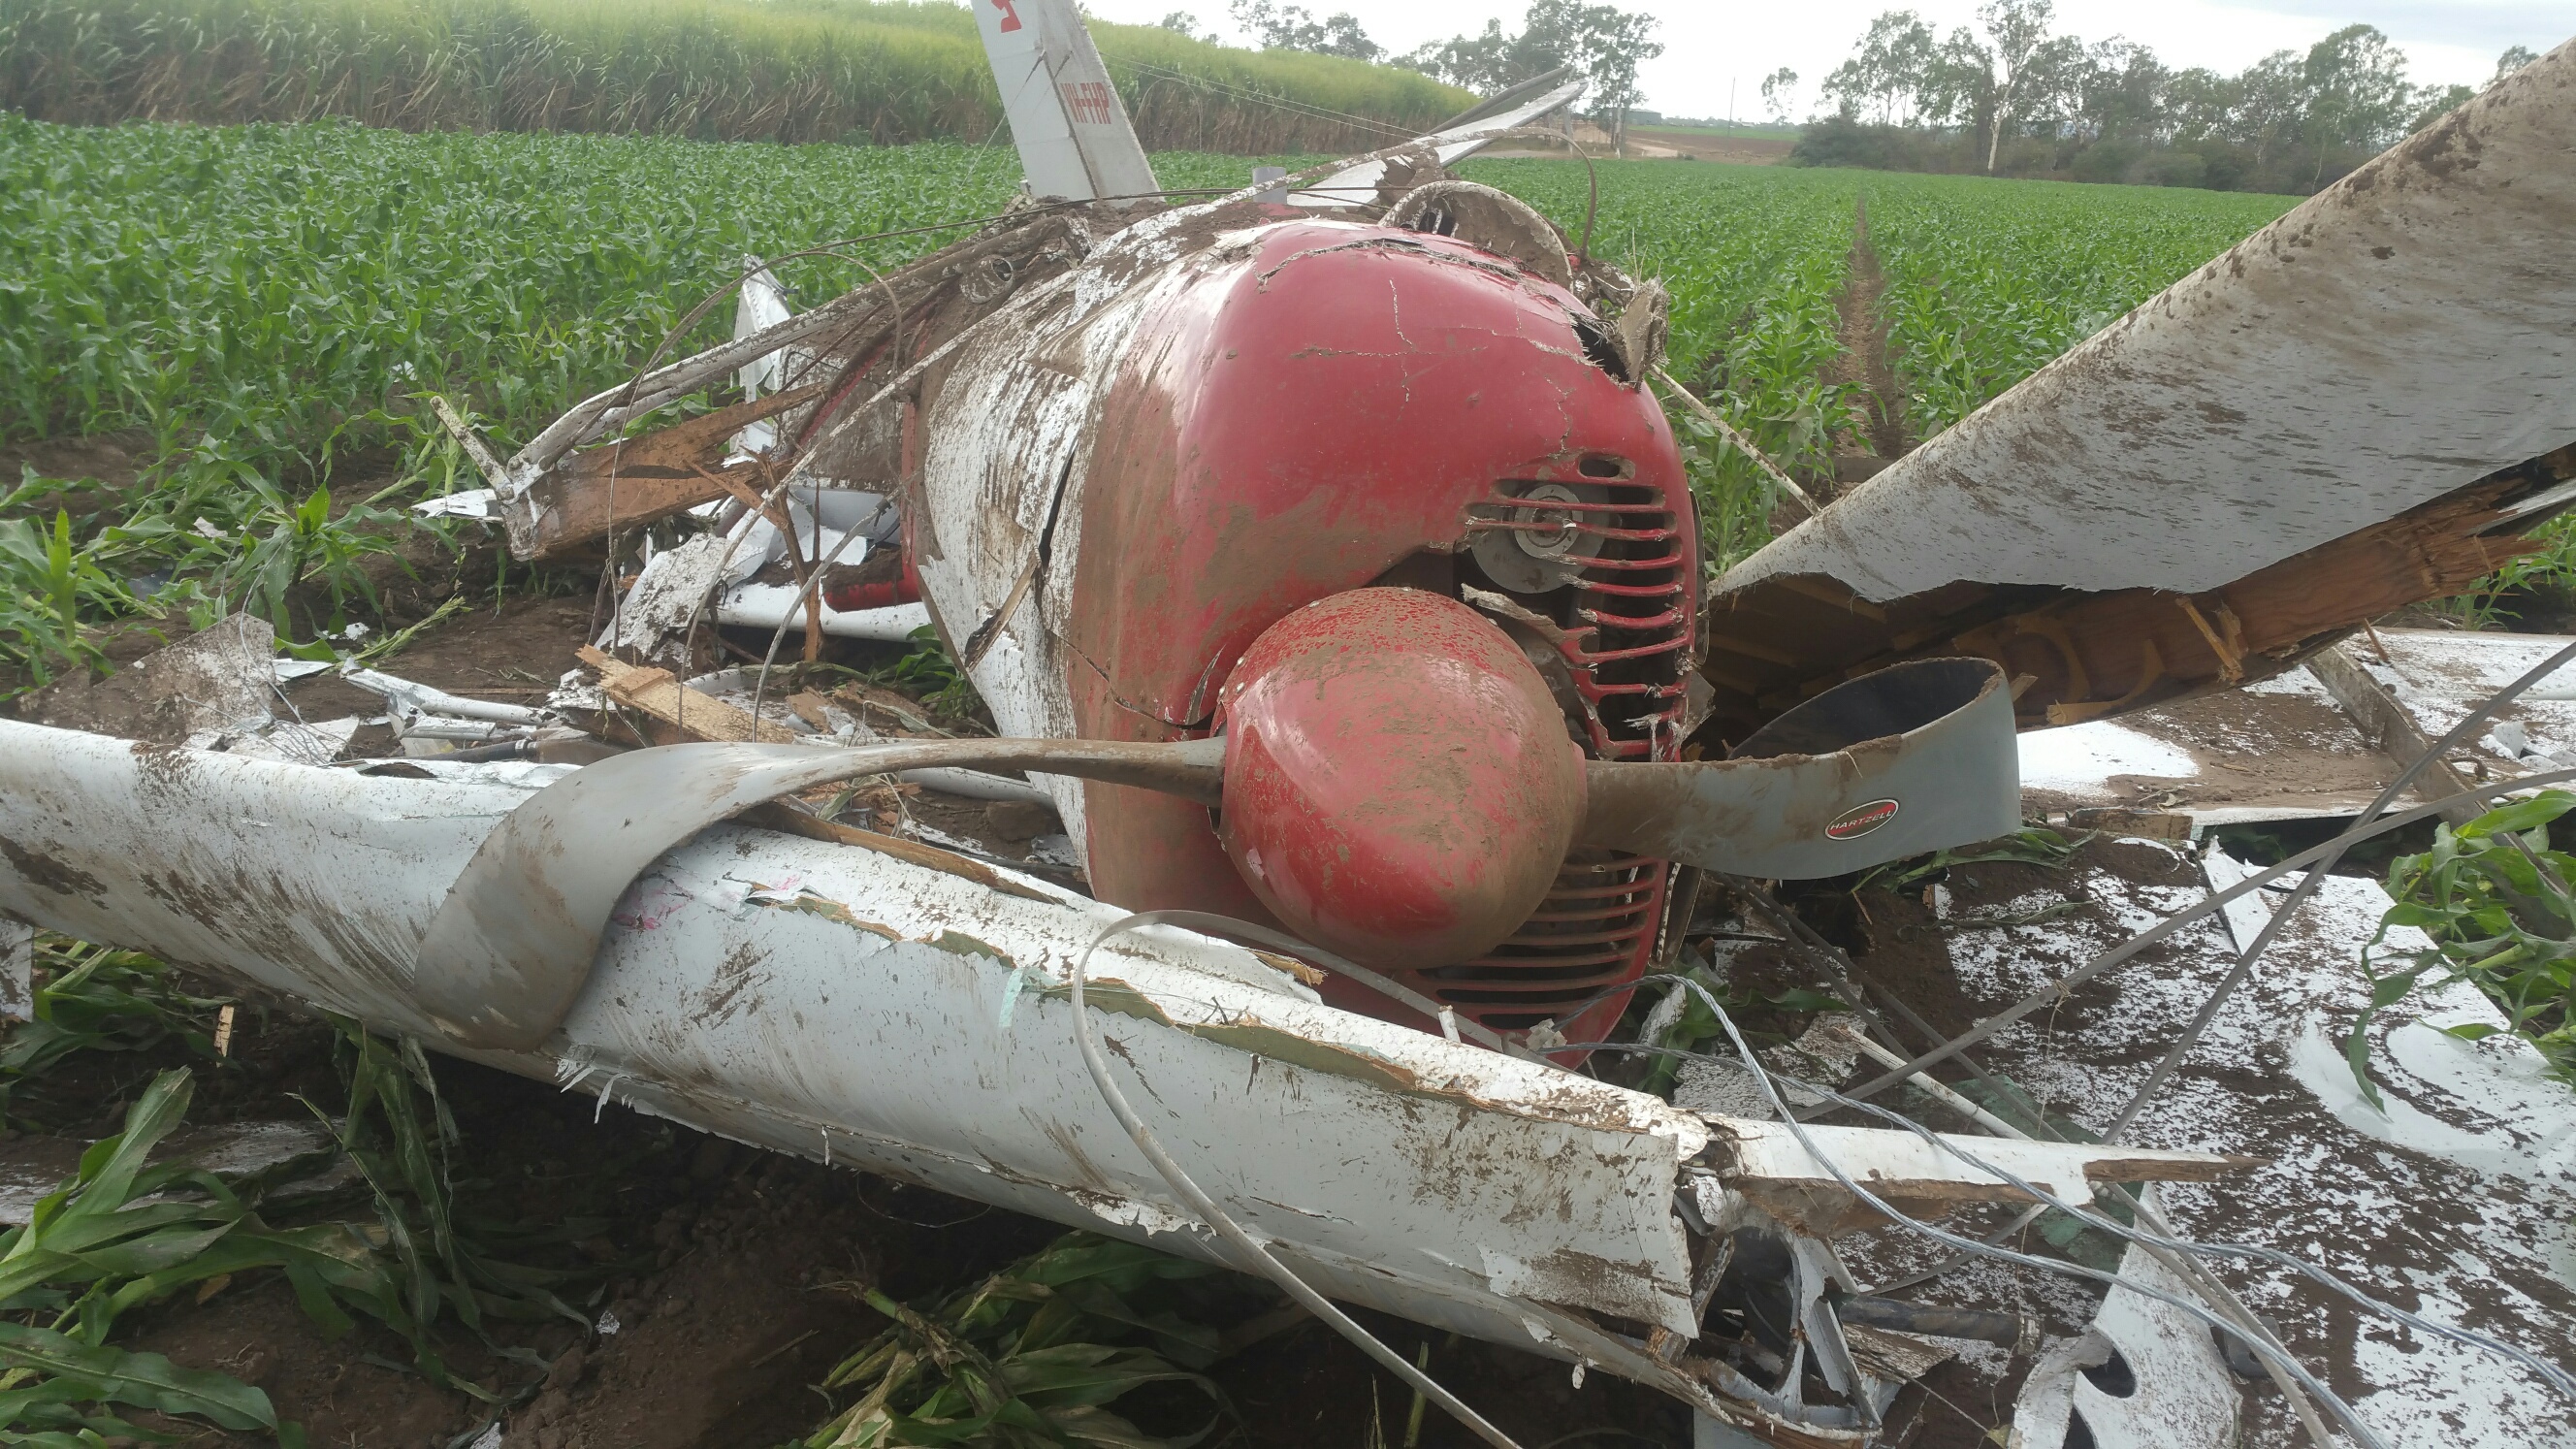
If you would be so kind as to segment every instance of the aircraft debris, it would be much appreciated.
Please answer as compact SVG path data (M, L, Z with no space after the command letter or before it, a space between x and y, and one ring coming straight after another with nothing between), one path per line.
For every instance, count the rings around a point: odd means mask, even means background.
M2411 777L2432 797L2371 830L2574 775L2545 689L2463 742L2441 739L2560 641L2490 646L2498 662L2453 671L2454 643L2387 631L2375 660L2323 653L2356 624L2488 574L2576 473L2561 336L2576 308L2564 49L2451 114L1704 587L1695 499L1650 377L1662 347L1661 291L1443 164L1572 97L1555 85L1406 145L1190 204L1168 204L1066 0L977 8L1034 190L976 236L800 314L755 258L731 340L584 401L504 461L447 408L523 561L606 550L588 667L534 705L496 703L353 667L423 755L338 769L213 744L273 730L274 642L247 620L149 674L157 742L0 721L0 911L207 969L463 1057L772 1150L869 1171L1267 1276L1493 1444L1511 1440L1331 1306L1352 1301L1645 1383L1692 1407L1704 1443L1883 1445L1907 1377L2037 1354L2016 1419L2029 1442L2207 1446L2307 1435L2492 1444L2551 1411L2576 1318L2554 1254L2575 1136L2511 1037L2461 1042L2467 999L2381 1012L2361 1038L2391 1106L2358 1091L2341 1048L2371 991L2356 958L2387 905L2349 877L2302 879L2271 918L2259 888L2348 846L2344 838L2250 873L2192 843L2220 823L2360 817ZM990 739L778 665L783 635L905 640L924 622L991 713ZM2173 838L2062 842L2044 888L2024 861L1950 856L1935 895L1874 890L1862 871L2011 834L2029 807ZM1718 992L1787 961L1849 1013L1757 1051ZM1847 951L1764 882L1843 885L1873 950ZM1595 1051L1683 1059L1679 1104L1577 1071ZM729 379L744 400L652 431L654 412ZM1644 1041L1618 1035L1641 983L1672 986ZM2397 762L2418 738L2469 761L2464 782ZM1032 860L979 853L965 820L1025 833ZM2215 1329L2286 1393L2240 1396ZM982 798L937 824L908 818L925 786ZM496 759L579 729L583 763ZM2066 1274L2109 1291L2044 1286L1991 1262ZM2218 1257L2273 1269L2241 1287L2210 1269ZM823 792L886 806L831 820Z

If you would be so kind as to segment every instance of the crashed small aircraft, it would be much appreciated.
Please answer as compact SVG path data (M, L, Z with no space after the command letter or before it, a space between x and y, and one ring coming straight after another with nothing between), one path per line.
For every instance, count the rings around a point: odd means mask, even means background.
M1649 1383L1695 1409L1707 1443L1870 1446L1924 1336L2015 1339L2013 1320L1856 1295L1833 1241L1889 1219L2125 1183L2210 1181L2243 1164L2220 1154L1969 1137L1980 1166L1916 1133L1701 1114L1572 1071L1672 952L1708 877L1829 878L2019 827L2016 730L2077 723L2281 675L2377 614L2458 591L2517 552L2516 535L2576 500L2576 50L2561 48L2291 212L1722 576L1708 578L1683 463L1655 392L1666 304L1518 201L1442 168L1573 100L1572 84L1510 92L1421 141L1211 200L1168 205L1070 0L994 0L975 6L1029 181L1022 204L968 240L801 314L750 271L735 340L583 402L505 461L468 434L516 556L537 561L694 510L713 526L651 559L601 643L607 668L690 663L702 619L890 639L931 623L993 711L1001 739L662 744L535 777L401 778L0 723L0 909L28 923L214 970L452 1053L724 1134L1311 1285L1317 1292ZM801 813L796 791L899 771L1023 771L1063 819L1090 891ZM746 401L656 432L631 425L732 375Z

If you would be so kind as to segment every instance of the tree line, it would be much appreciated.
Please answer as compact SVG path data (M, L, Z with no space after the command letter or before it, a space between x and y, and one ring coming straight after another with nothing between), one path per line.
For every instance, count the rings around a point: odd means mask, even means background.
M2051 0L1991 0L1978 11L1978 24L1940 36L1911 9L1883 12L1819 89L1832 111L1809 122L1792 158L1799 163L2179 185L2289 193L2312 193L2473 96L2468 85L2418 86L2406 77L2407 58L2379 29L2362 23L2336 30L2304 51L2279 50L2232 77L2206 68L2172 69L2146 47L2117 37L2092 44L2055 31ZM1764 80L1764 103L1785 120L1798 77L1785 69ZM2518 45L2500 56L2493 79L2501 79L2537 57Z
M1532 0L1519 31L1506 30L1501 20L1490 20L1481 32L1423 44L1410 52L1395 55L1370 38L1354 15L1339 12L1319 19L1304 6L1267 0L1230 0L1230 16L1265 49L1300 50L1395 66L1487 95L1563 67L1570 67L1588 82L1581 104L1616 134L1623 134L1627 115L1642 97L1638 79L1639 64L1663 54L1653 17L1581 0ZM1190 12L1173 11L1160 23L1166 28L1199 37L1200 23Z

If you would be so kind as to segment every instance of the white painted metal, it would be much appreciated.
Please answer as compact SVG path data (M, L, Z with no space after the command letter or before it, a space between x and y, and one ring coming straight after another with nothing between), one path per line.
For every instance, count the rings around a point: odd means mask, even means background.
M1078 558L1095 411L1140 324L1203 271L1248 265L1261 234L1257 229L1193 243L1188 234L1210 208L1195 205L1161 213L1118 231L1056 285L1031 289L996 315L1002 320L960 338L946 362L946 379L924 419L922 508L907 522L926 600L951 642L961 645L1002 610L1034 563L1050 516L1055 520L1051 557ZM1019 605L991 627L989 645L968 671L1002 734L1032 739L1078 736L1067 681L1074 669L1060 623L1072 609L1073 569L1064 566L1035 577ZM1079 853L1087 840L1080 783L1056 776L1032 776L1051 793ZM869 420L852 416L835 427L865 428ZM1028 345L1040 333L1055 339L1041 350Z
M1421 143L1434 149L1443 165L1466 157L1488 145L1498 133L1527 125L1576 99L1586 84L1579 79L1550 91L1507 112L1449 128L1421 137ZM1313 208L1340 207L1373 200L1388 163L1383 159L1372 159L1356 163L1290 194L1287 199L1291 205Z
M712 614L719 623L769 629L785 624L792 633L802 634L808 618L803 591L794 585L742 583L725 590L714 602ZM927 607L917 602L870 609L843 611L824 606L821 610L821 631L828 636L900 643L931 622Z
M570 774L538 796L505 785L372 777L0 722L0 910L63 932L214 970L505 1070L562 1082L749 1143L858 1167L1219 1262L1225 1249L1178 1206L1092 1089L1071 1036L1066 984L1073 956L1122 912L1029 877L718 824L649 860L619 896L561 1022L524 1048L462 1048L441 1021L493 965L435 945L457 901L485 894L467 878L506 818L524 822L532 799L592 800L600 820L555 819L563 839L613 840L608 821L666 813L667 797L738 794L731 777L619 793L606 764ZM1752 1222L1748 1197L1778 1168L1783 1193L1809 1197L1816 1165L1787 1159L1764 1124L1710 1120L1591 1078L1327 1007L1268 955L1165 925L1118 935L1093 957L1091 997L1166 1146L1269 1247L1332 1296L1625 1374L1737 1424L1757 1423L1768 1395L1714 1360L1665 1361L1587 1315L1692 1334L1686 1238L1672 1203L1687 1178L1712 1222ZM1826 1137L1862 1177L1921 1176L1911 1136L1843 1129ZM2053 1184L2080 1182L2089 1155L2126 1149L2056 1148L2014 1163ZM1863 1427L1788 1401L1814 1443L1859 1443ZM804 752L684 746L761 768ZM1735 1140L1734 1160L1698 1165L1718 1128Z
M2224 583L2576 440L2576 254L2563 241L2576 227L2576 174L2567 139L2576 132L2576 42L2535 62L2199 269L1727 573L1721 594L1774 576L1828 575L1876 602L1914 595L1953 581L2198 592Z
M2205 1322L2124 1285L2112 1289L2089 1332L2056 1345L2037 1362L2016 1401L2011 1440L2015 1445L2052 1446L2069 1443L2073 1417L2080 1415L2097 1449L2199 1449L2239 1442L2240 1397ZM2196 1291L2133 1244L2124 1255L2119 1271L2125 1279L2190 1301Z
M525 1075L575 1077L622 1100L782 1150L862 1164L1016 1208L1214 1257L1096 1098L1073 1049L1062 985L1074 950L1120 912L1043 883L961 863L955 871L762 831L717 827L653 863L619 904L591 976L562 1027L531 1052L460 1052ZM1256 1228L1347 1297L1454 1326L1526 1342L1518 1310L1487 1284L1494 1265L1536 1266L1561 1302L1687 1330L1686 1261L1669 1200L1681 1166L1708 1138L1692 1114L1579 1076L1324 1007L1257 953L1160 926L1116 939L1093 959L1107 1031L1173 1118L1156 1128ZM298 999L437 1042L413 954L467 860L524 790L359 776L0 723L0 836L13 844L0 907L65 932L234 973Z
M755 256L745 256L742 263L751 274L740 285L733 335L735 342L786 321L793 315L781 283ZM742 365L735 375L745 401L783 389L791 372L799 372L812 355L800 349L782 349ZM779 424L777 419L761 419L749 424L733 436L734 448L745 453L765 453L777 445Z
M2032 1199L1990 1174L1969 1167L1960 1157L1908 1133L1891 1134L1881 1130L1806 1124L1803 1129L1819 1150L1884 1196L2028 1202ZM2168 1176L2211 1174L2225 1169L2227 1158L2206 1153L1937 1134L1962 1151L2062 1198L2084 1201L2094 1190L2087 1163L2117 1163L2123 1169ZM1842 1192L1835 1176L1780 1122L1727 1119L1718 1128L1734 1172L1823 1194Z
M1155 192L1158 185L1117 92L1072 0L972 0L978 25L1031 191L1038 196L1078 200L1142 196Z
M361 666L346 665L338 672L352 686L383 697L397 720L408 725L426 715L510 725L533 725L546 722L545 712L528 707L465 697Z
M24 1022L33 1019L33 927L26 923L0 914L0 1020Z

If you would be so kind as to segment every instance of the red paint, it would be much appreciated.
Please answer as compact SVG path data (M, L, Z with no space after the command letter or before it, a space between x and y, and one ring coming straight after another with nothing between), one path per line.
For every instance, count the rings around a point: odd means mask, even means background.
M1223 688L1222 722L1228 740L1221 839L1255 894L1297 935L1375 968L1418 969L1466 961L1495 947L1536 910L1554 882L1584 805L1582 759L1538 670L1500 628L1457 600L1409 588L1368 588L1338 594L1294 611L1260 635Z
M1111 88L1104 82L1081 81L1060 83L1060 90L1072 120L1078 123L1109 124L1114 116Z
M896 579L848 585L824 591L823 599L825 606L839 613L886 607L919 601L922 594L915 558L906 546L901 556L902 570Z
M995 7L1001 12L1003 17L998 27L998 33L1008 33L1020 30L1022 23L1016 13L1015 6L1016 0L991 0Z
M1610 507L1575 510L1600 538L1600 557L1550 603L1573 634L1562 649L1591 714L1580 724L1592 754L1667 758L1676 748L1685 654L1695 618L1696 532L1680 460L1659 406L1592 363L1574 324L1590 315L1571 295L1451 238L1301 219L1270 227L1245 259L1205 270L1142 325L1105 390L1082 491L1067 679L1079 734L1104 739L1179 739L1207 733L1221 682L1256 636L1303 604L1366 585L1424 548L1466 554L1479 534L1510 523L1500 485L1552 481L1603 491ZM1568 871L1525 929L1472 964L1406 974L1411 984L1502 1030L1528 1026L1641 972L1654 935L1665 876L1659 862L1606 861ZM1275 921L1228 859L1205 809L1152 793L1096 784L1085 789L1092 883L1103 898L1133 909L1192 908ZM1430 1026L1375 994L1334 981L1323 989L1335 1005ZM1626 999L1617 991L1561 1027L1571 1039L1597 1039ZM1586 476L1585 459L1619 459L1623 478Z
M1826 826L1824 832L1827 837L1837 840L1855 839L1871 832L1893 819L1899 811L1899 802L1893 799L1881 799L1856 806L1842 814Z

